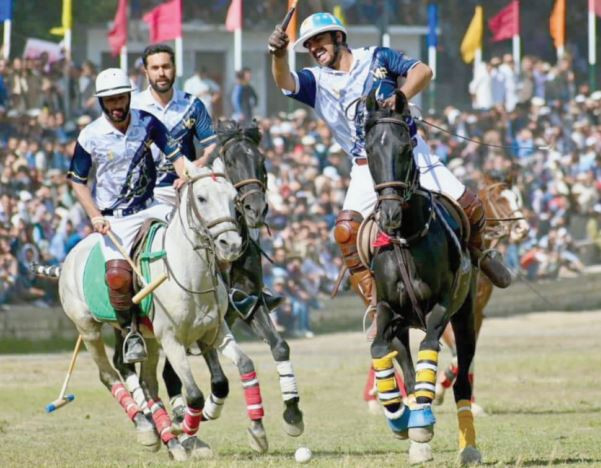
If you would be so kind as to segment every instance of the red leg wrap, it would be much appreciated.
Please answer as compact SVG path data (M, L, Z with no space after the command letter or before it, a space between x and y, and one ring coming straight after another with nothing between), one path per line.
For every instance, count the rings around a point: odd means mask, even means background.
M193 435L197 433L199 428L202 416L202 410L192 408L188 406L185 411L183 427L185 433L189 435Z
M446 389L450 388L453 384L457 376L458 372L458 367L451 364L445 371L443 379L440 384Z
M252 420L259 420L263 418L264 412L259 383L256 377L256 372L240 375L244 389L245 401L246 399L248 417Z
M370 366L366 382L363 393L363 397L364 401L376 400L375 381L375 373L372 366Z
M125 411L132 422L136 414L140 412L140 409L131 396L129 392L126 388L123 383L116 383L111 387L111 392Z
M408 397L407 396L407 392L404 383L403 379L398 371L395 368L395 377L398 387L400 390L403 397L404 398Z
M160 436L163 443L167 443L175 437L171 432L170 429L172 422L160 399L156 401L149 400L148 404L151 409L152 416L156 429Z

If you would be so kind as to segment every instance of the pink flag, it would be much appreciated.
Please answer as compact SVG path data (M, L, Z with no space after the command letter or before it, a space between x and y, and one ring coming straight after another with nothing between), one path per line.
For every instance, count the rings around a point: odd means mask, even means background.
M242 10L242 0L232 0L229 8L227 14L225 26L228 31L232 32L238 29L242 29L243 25Z
M143 21L147 23L149 27L150 37L150 42L154 43L171 40L182 36L182 15L181 0L171 0L156 7L143 16Z
M594 12L597 16L601 16L601 0L589 0L589 10Z
M114 57L120 54L121 48L127 44L128 34L127 5L127 0L119 0L117 10L112 28L108 33L108 41Z
M489 27L493 35L492 41L495 42L510 39L515 35L519 35L519 0L512 0L511 3L501 10L498 14L491 18L488 22Z

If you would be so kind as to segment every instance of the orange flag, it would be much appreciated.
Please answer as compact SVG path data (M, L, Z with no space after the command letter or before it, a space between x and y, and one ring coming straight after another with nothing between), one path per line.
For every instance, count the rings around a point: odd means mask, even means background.
M550 19L549 25L550 29L550 34L553 39L555 47L558 48L564 47L565 43L566 30L565 26L566 8L565 0L556 0Z
M288 27L287 32L290 39L290 44L294 44L297 39L298 24L298 14L296 9L292 16ZM297 6L297 0L288 0L288 11L292 8Z

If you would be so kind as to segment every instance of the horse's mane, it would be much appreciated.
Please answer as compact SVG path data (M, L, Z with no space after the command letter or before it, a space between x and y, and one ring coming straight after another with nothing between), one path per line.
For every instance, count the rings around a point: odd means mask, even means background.
M262 134L255 120L248 124L243 125L234 120L223 120L218 123L216 133L220 144L222 145L234 138L239 138L243 137L251 140L257 145L259 145L261 140Z

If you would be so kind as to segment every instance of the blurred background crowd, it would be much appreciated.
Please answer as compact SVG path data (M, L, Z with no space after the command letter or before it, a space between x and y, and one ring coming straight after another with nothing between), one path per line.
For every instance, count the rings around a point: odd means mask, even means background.
M430 110L413 109L436 127L423 123L418 126L432 149L462 181L477 189L485 172L511 184L520 196L531 228L528 239L519 245L503 245L504 258L517 277L531 281L580 274L601 260L601 91L590 90L575 54L568 54L556 63L533 56L525 56L516 68L511 55L493 56L475 72L469 86L458 94L470 95L471 103ZM33 277L28 270L32 262L59 265L77 242L91 232L90 225L66 183L66 173L78 132L101 113L93 93L97 67L91 62L70 65L66 81L62 62L50 63L45 53L36 58L0 60L0 310L14 303L32 302L41 307L54 305L57 299L56 282ZM256 103L262 98L252 87L252 69L238 71L233 89L223 90L209 77L212 71L202 68L192 76L185 76L180 86L199 97L209 109L220 99L228 101L234 113L220 116L216 106L213 118L257 119L263 132L262 145L268 164L269 232L263 232L263 247L274 263L265 262L267 287L291 299L277 312L276 320L283 329L300 336L312 336L309 323L310 311L319 307L332 290L342 263L331 235L336 215L340 211L352 166L324 124L316 120L309 109L291 107L289 112L268 116L256 115ZM190 18L208 18L222 14L230 1L186 2ZM376 3L347 1L344 10L348 22L364 20ZM391 14L423 24L424 7L416 7L415 2L403 1ZM263 10L247 9L244 20L252 24L262 21L272 25L275 20L268 2L256 2ZM138 90L147 86L138 62L129 73ZM321 9L323 2L308 2L310 8ZM477 140L492 146L479 144L461 137Z

